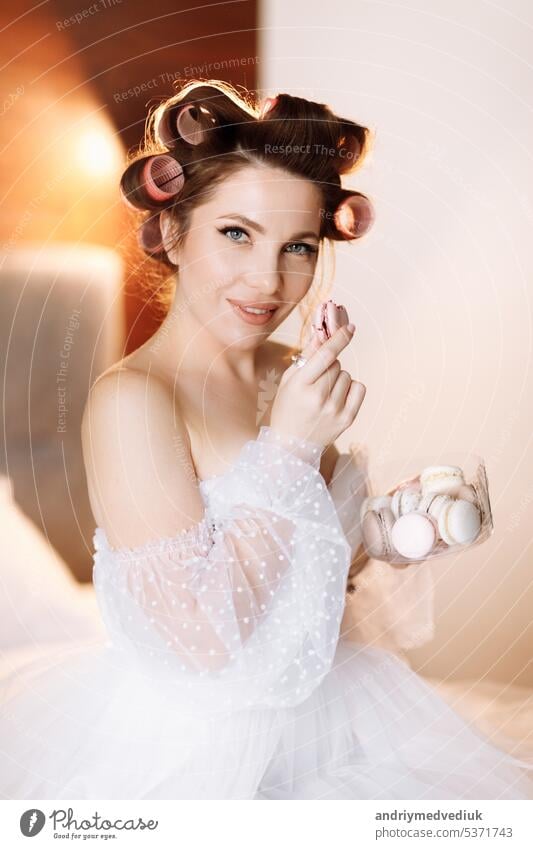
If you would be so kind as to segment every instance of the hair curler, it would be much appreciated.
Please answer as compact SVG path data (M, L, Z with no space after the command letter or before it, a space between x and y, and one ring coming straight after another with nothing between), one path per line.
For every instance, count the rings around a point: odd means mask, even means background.
M193 146L203 143L206 139L209 125L215 125L216 121L209 109L202 105L177 103L172 105L164 111L157 126L157 133L162 143L168 148L172 148L175 144L180 139Z
M374 209L370 201L365 195L355 192L343 198L336 208L333 218L336 229L339 235L336 237L343 239L350 240L358 238L366 234L373 224L375 219Z
M267 115L275 106L279 97L277 95L273 97L266 97L261 103L259 111L259 118L264 119Z
M160 213L155 213L148 217L139 228L137 232L137 239L140 246L143 250L151 256L157 259L164 259L166 255L160 224Z
M123 199L129 207L140 209L156 209L167 205L178 196L184 186L184 176L182 167L173 156L166 154L161 154L140 159L129 165L121 178L120 187Z

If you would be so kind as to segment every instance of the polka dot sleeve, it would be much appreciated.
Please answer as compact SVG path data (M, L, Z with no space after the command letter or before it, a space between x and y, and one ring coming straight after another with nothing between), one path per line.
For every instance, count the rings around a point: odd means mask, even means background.
M290 706L302 701L320 682L332 664L345 602L345 588L351 552L320 469L321 447L306 440L288 438L263 425L257 438L246 443L232 467L214 483L203 519L185 532L131 549L110 549L102 529L96 529L93 578L102 614L115 647L124 657L179 689L176 695L195 712L258 706Z

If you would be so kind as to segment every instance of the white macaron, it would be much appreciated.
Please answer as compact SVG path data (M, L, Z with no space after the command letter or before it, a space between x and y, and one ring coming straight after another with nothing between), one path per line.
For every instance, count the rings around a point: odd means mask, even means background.
M395 518L398 518L406 513L416 510L422 497L422 492L419 486L413 484L396 489L391 498L391 508Z
M425 468L420 475L420 481L423 494L425 495L430 492L452 495L456 495L461 486L465 484L464 474L461 468L457 466L447 465L436 465Z
M417 509L421 512L427 513L438 521L439 516L442 510L449 502L454 500L453 496L439 493L429 492L421 498Z
M449 545L467 545L473 542L477 537L481 528L481 515L475 503L462 499L450 499L450 502L440 511L438 522L440 537Z

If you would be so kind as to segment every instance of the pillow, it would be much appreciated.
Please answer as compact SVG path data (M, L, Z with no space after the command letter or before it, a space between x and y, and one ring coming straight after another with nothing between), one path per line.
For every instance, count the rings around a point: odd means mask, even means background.
M100 616L92 583L84 586L75 579L68 566L41 532L15 503L11 478L0 474L0 648L4 649L26 645L98 639L105 635L105 627Z

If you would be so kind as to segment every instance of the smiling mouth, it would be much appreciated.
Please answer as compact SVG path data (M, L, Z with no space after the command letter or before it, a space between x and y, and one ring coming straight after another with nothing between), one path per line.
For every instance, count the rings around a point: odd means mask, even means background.
M256 324L265 324L271 319L278 309L277 305L270 306L267 304L241 304L237 302L233 302L228 299L228 301L239 316L249 323Z
M243 302L227 299L230 303L243 309L264 312L269 311L273 311L278 308L279 304L272 302Z
M259 308L248 306L245 307L240 305L237 305L240 309L248 313L253 314L263 315L269 313L273 313L276 308L266 309Z

